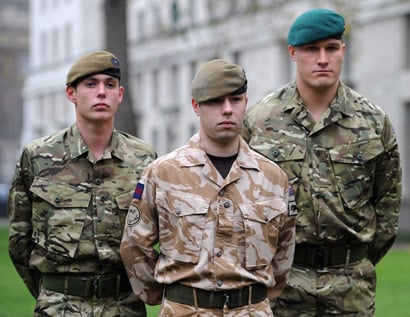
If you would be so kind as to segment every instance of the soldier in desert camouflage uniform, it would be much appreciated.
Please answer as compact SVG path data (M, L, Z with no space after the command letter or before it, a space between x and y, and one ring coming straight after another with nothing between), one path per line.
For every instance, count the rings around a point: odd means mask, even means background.
M374 301L376 282L374 266L379 262L393 244L397 233L401 191L401 172L397 142L390 122L384 111L339 81L346 46L342 39L345 26L344 18L334 11L325 9L312 9L295 20L288 35L289 53L297 65L296 80L262 99L257 105L250 107L246 115L242 135L251 147L280 165L287 173L295 193L298 210L296 230L296 243L294 263L286 289L276 302L274 309L275 316L373 316L375 309Z
M164 156L148 166L137 186L129 211L120 252L129 275L134 292L147 304L162 304L160 316L272 316L269 301L283 291L293 258L295 213L292 193L285 173L272 162L250 149L239 135L247 102L245 73L239 66L217 59L201 65L192 82L192 107L200 119L200 132L191 138L188 144ZM153 248L159 241L159 254Z
M66 96L75 106L77 120L72 126L49 136L34 141L25 148L17 165L9 197L9 212L10 224L9 253L18 272L36 301L34 316L146 316L145 305L133 293L119 253L120 242L132 193L144 167L157 156L151 147L135 137L114 129L114 116L123 97L124 89L120 84L120 67L118 59L109 52L97 50L75 61L67 76Z

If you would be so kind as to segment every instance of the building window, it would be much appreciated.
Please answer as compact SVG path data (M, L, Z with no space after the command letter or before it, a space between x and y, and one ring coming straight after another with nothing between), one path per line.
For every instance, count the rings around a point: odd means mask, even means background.
M197 10L196 3L197 5L197 0L190 0L189 5L189 14L190 24L193 25L197 24Z
M42 0L39 7L39 12L43 12L47 10L47 1L49 0Z
M137 14L137 35L139 40L143 40L145 37L145 14L143 11L139 11Z
M176 143L178 140L178 133L176 128L174 127L178 126L179 110L174 106L170 108L165 110L164 113L166 120L165 126L166 126L165 130L166 136L165 135L166 141L165 147L166 152L169 152L176 148Z
M404 134L402 135L406 136L410 135L410 125L407 123L410 122L410 101L405 104L405 111L404 122L407 124L404 124ZM410 158L410 143L408 142L404 142L405 144L405 146L403 158ZM410 178L405 176L402 178L408 179ZM410 181L408 184L410 185ZM410 170L408 171L409 173L410 171ZM410 176L410 175L406 175L409 176Z
M52 30L51 41L52 42L51 44L53 55L53 62L54 62L58 61L60 57L59 42L59 33L57 28L56 28Z
M157 129L155 127L152 132L152 139L151 143L155 149L159 149L159 133Z
M152 15L153 13L154 31L154 35L158 35L161 34L162 30L162 24L161 19L160 10L159 6L155 5L153 5L153 10Z
M190 64L190 78L191 80L194 76L197 70L198 64L197 66L197 62L193 61Z
M178 28L180 18L180 14L177 0L173 0L171 5L172 23L172 27L174 30Z
M159 102L158 98L159 84L159 74L158 70L154 70L152 74L152 87L151 85L152 93L153 107L157 107L159 106L158 102Z
M64 27L64 36L63 41L64 49L63 54L64 54L63 58L68 58L71 56L72 52L72 28L71 24L67 23Z
M48 63L48 40L47 33L44 31L43 31L40 36L40 50L39 55L41 58L40 64L43 66Z
M208 12L209 18L212 22L215 18L215 4L213 0L210 0L208 3Z
M404 54L405 58L405 67L407 70L410 69L410 54L408 53L410 49L410 14L408 14L405 16L406 24L406 30L404 33L405 38L404 40L405 46L405 50Z
M46 118L46 104L45 106L46 100L46 96L42 94L38 96L37 103L37 122L39 122L42 127L42 119L45 118Z
M178 88L181 81L179 79L179 69L177 65L173 65L171 68L171 74L170 83L171 91L170 93L172 94L171 98L171 102L175 104L178 104L178 101L180 96Z

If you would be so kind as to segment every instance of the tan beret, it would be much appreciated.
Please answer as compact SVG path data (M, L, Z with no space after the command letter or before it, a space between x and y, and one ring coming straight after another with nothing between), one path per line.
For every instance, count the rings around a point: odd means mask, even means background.
M198 69L192 81L192 97L198 102L202 102L230 94L234 94L246 92L247 86L247 79L244 71L240 66L233 64L221 59L215 59L201 65Z
M70 69L67 75L66 82L67 85L71 85L77 82L82 78L96 74L106 74L120 79L121 76L120 71L120 63L117 57L111 53L107 51L97 51L88 54L82 57L75 62Z

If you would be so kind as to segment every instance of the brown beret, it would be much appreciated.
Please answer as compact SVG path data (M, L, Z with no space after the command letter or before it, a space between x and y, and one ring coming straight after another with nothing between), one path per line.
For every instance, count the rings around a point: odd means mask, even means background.
M114 77L120 79L121 76L120 71L120 65L119 61L117 57L111 53L107 51L97 51L88 54L82 57L75 62L72 66L67 75L66 82L67 85L72 85L76 83L81 79L96 74L106 74Z
M246 92L247 86L247 79L244 71L240 66L233 64L221 59L215 59L201 65L198 69L192 81L192 97L198 102L202 102L230 94L236 94Z

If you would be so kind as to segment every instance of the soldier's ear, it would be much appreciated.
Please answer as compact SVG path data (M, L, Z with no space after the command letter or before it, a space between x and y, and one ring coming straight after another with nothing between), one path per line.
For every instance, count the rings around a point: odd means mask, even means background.
M289 45L288 48L289 55L292 61L295 61L296 48L293 46Z
M66 85L66 96L69 100L75 104L76 104L76 92L74 87L68 85L67 87Z
M199 118L200 115L199 104L196 100L192 98L191 102L192 106L192 107L194 111Z

